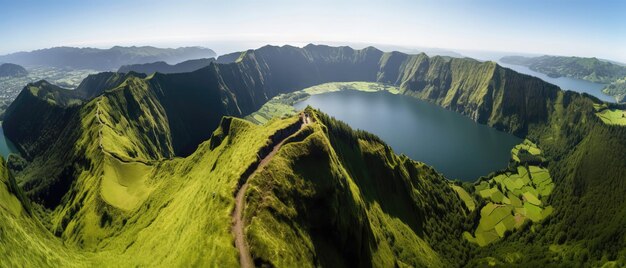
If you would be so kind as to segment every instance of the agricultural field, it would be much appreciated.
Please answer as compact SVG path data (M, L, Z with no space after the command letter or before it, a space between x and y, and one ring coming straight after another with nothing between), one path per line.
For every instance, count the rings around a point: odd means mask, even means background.
M542 167L544 163L538 162L542 157L542 151L532 141L526 140L512 149L512 160L513 165L506 170L499 172L487 179L479 181L474 187L474 194L486 201L486 205L480 208L480 218L479 223L473 234L465 231L464 238L481 246L485 246L501 239L509 233L519 229L528 221L535 222L541 221L552 213L552 207L547 204L547 198L553 191L554 185L548 169ZM462 200L467 203L463 195L458 193Z
M399 94L400 92L398 87L388 85L380 83L368 82L332 82L314 86L298 91L279 95L273 98L266 103L257 111L247 116L246 119L257 124L264 124L275 117L282 118L292 116L297 112L293 106L296 103L305 100L311 95L315 95L346 90L353 90L367 92L387 91L393 94Z
M515 146L511 151L511 156L514 161L518 163L521 162L534 162L532 161L544 162L545 158L542 157L542 151L531 140L525 139L522 143Z

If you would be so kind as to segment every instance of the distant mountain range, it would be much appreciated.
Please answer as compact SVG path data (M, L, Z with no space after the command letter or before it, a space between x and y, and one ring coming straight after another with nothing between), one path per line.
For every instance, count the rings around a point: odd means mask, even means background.
M570 57L558 56L549 56L545 56L535 57L509 56L501 58L501 62L511 64L526 66L535 71L540 72L552 77L559 77L564 76L576 78L594 82L607 84L621 78L626 77L626 67L603 60L595 58Z
M28 73L26 69L20 65L8 63L5 63L0 65L0 77L15 77L26 76Z
M198 59L185 61L174 65L171 65L163 61L156 62L143 64L125 65L119 68L118 72L123 73L131 72L131 71L139 73L150 74L157 72L166 74L173 73L180 73L191 72L207 66L211 63L215 61L215 58L208 58L206 59Z
M501 62L510 64L526 66L532 70L538 72L543 73L551 77L570 77L598 83L608 84L602 91L607 94L614 96L618 102L623 100L626 95L626 66L616 62L595 58L572 57L558 56L546 56L535 57L509 56L501 58Z
M6 164L0 159L0 186L2 236L11 238L0 245L14 267L26 261L31 266L186 266L237 266L243 251L234 246L233 211L238 193L243 193L242 231L255 265L273 267L409 267L560 266L570 267L583 263L596 267L615 260L624 261L626 213L623 153L626 149L625 127L604 124L595 114L597 106L608 105L588 95L561 90L556 86L490 62L476 60L381 51L372 47L362 49L309 45L302 48L268 46L227 56L234 63L211 63L208 67L182 74L144 74L107 72L89 76L74 92L41 81L27 85L6 112L3 130L19 149L23 158L12 155ZM377 136L356 130L312 108L306 108L307 115L278 118L260 126L238 118L254 112L272 97L329 81L367 81L395 85L404 96L425 100L465 115L474 121L536 141L546 159L539 161L554 180L554 189L550 196L519 196L512 192L499 196L500 202L517 203L515 211L493 204L482 192L499 191L494 181L477 181L490 188L474 192L475 185L449 181L431 167L396 154ZM501 241L493 246L477 246L462 232L478 228ZM528 175L525 166L505 170L500 179L513 190L524 186L509 184L509 175L527 173L527 183L541 184L537 174ZM543 201L553 206L544 221L528 221L518 215L533 213ZM465 196L476 208L470 209L457 192L462 186L471 193ZM495 227L486 228L480 219L493 216ZM610 104L612 109L625 109L624 105ZM507 225L520 223L513 232Z
M101 71L110 71L117 70L120 66L132 64L140 64L161 61L167 62L173 64L192 59L209 58L215 57L216 53L211 49L200 47L158 48L149 46L135 47L126 47L116 46L109 49L67 47L58 47L38 50L27 52L19 52L6 55L0 57L0 62L9 62L26 66L37 65L61 68L82 69L89 69Z

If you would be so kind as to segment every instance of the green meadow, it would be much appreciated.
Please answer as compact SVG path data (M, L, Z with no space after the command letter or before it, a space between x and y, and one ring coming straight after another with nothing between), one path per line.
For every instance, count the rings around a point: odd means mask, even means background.
M511 150L512 160L511 165L507 170L501 171L490 177L481 180L475 184L473 188L476 198L486 205L480 207L480 217L477 228L471 232L464 232L464 238L483 247L503 238L512 232L520 229L527 221L539 222L551 214L553 208L547 204L548 197L554 188L554 184L552 180L548 169L542 167L545 163L541 162L543 158L541 149L529 140L525 140ZM469 194L457 190L458 195L466 204L470 204L467 209L473 210L472 206L475 202L469 202L468 198Z

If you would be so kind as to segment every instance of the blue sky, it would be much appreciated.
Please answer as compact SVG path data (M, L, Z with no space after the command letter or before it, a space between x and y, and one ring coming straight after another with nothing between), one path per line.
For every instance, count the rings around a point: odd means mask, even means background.
M55 46L108 47L115 45L150 45L172 47L190 45L217 47L218 52L259 46L266 43L276 44L337 43L346 42L396 45L410 47L435 47L453 49L504 51L564 55L593 56L626 62L626 1L532 0L527 1L509 0L443 0L410 1L406 0L352 1L293 1L279 0L257 1L248 0L194 1L148 1L94 0L88 1L66 0L51 1L17 0L10 1L0 0L0 54Z

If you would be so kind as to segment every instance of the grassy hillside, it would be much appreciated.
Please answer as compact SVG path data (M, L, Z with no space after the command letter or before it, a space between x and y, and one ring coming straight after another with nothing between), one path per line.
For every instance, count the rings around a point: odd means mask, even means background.
M261 126L223 115L245 116L257 110L272 97L330 81L376 81L398 87L398 93L431 101L480 122L531 140L517 149L510 172L479 191L465 185L454 186L429 167L393 153L381 140L367 133L357 131L318 112L308 110L316 121L295 136L289 137L273 159L249 181L245 213L246 235L255 263L282 266L401 266L512 265L603 264L610 261L621 265L626 258L624 234L626 203L623 198L626 167L623 158L626 129L619 124L606 123L598 106L611 111L626 110L623 105L605 104L591 97L561 90L536 78L519 74L490 62L381 52L373 48L358 50L311 45L304 48L270 46L242 53L235 62L211 65L192 73L143 75L107 73L89 77L75 93L41 82L27 86L9 109L4 126L7 135L19 146L25 161L13 156L9 161L17 184L24 193L20 203L35 213L10 224L41 226L23 239L49 244L68 257L67 261L88 265L191 266L236 265L238 257L230 228L235 190L242 176L250 174L274 134L298 121L297 117L269 120ZM477 229L499 236L476 246L466 241L465 230L478 239ZM533 222L510 228L515 209ZM481 198L494 204L481 225L482 213L487 205ZM469 209L468 196L474 199L475 210ZM496 203L506 208L493 214ZM33 251L38 261L46 258L37 251ZM20 254L5 246L11 257Z
M38 248L28 251L32 265L106 266L129 265L151 266L208 265L233 266L237 265L237 254L230 229L235 190L240 179L257 162L257 153L269 144L271 135L300 119L296 117L271 121L261 127L239 119L224 118L209 140L201 144L196 152L185 158L144 162L120 159L109 152L110 147L97 145L98 133L103 124L98 120L97 103L103 95L83 107L81 123L85 131L75 144L85 150L72 162L85 164L76 171L78 175L61 203L50 212L43 211L35 204L38 213L32 216L21 206L29 203L26 198L6 191L0 216L13 240L1 247L6 256L22 256L19 249ZM345 265L357 262L364 266L384 266L390 264L428 266L447 266L464 260L467 250L460 238L460 228L450 222L461 224L462 205L444 178L425 165L394 154L389 147L370 134L352 131L345 125L317 112L309 111L316 122L288 140L264 170L253 178L248 194L246 211L247 235L256 262L285 266ZM9 189L19 189L2 164L0 168L8 179ZM39 221L50 221L55 238ZM46 169L50 167L30 165L19 177L37 168ZM366 173L358 165L377 167ZM289 250L276 256L277 249ZM436 203L430 202L433 197L441 201ZM102 138L112 133L102 132Z
M250 181L246 217L250 224L246 233L251 241L251 248L257 264L267 264L281 267L346 266L424 266L435 267L457 265L466 259L467 247L461 239L460 227L463 221L463 208L461 202L443 177L428 166L394 154L388 146L371 134L353 131L346 125L318 112L309 111L318 123L309 126L297 136L291 137L265 169Z
M606 263L612 263L618 266L626 264L626 240L624 236L626 221L624 217L611 215L623 215L626 210L626 203L621 197L626 191L624 183L626 164L623 157L625 148L626 128L605 123L595 114L594 100L569 92L559 92L556 100L550 109L549 123L534 126L530 129L528 137L537 142L549 164L547 166L555 186L547 201L553 208L552 214L539 224L529 225L525 232L518 232L506 237L503 241L480 250L471 262L471 266L481 266L487 263L538 265L542 266L555 265L573 266L580 263L586 263L592 266L600 266Z

